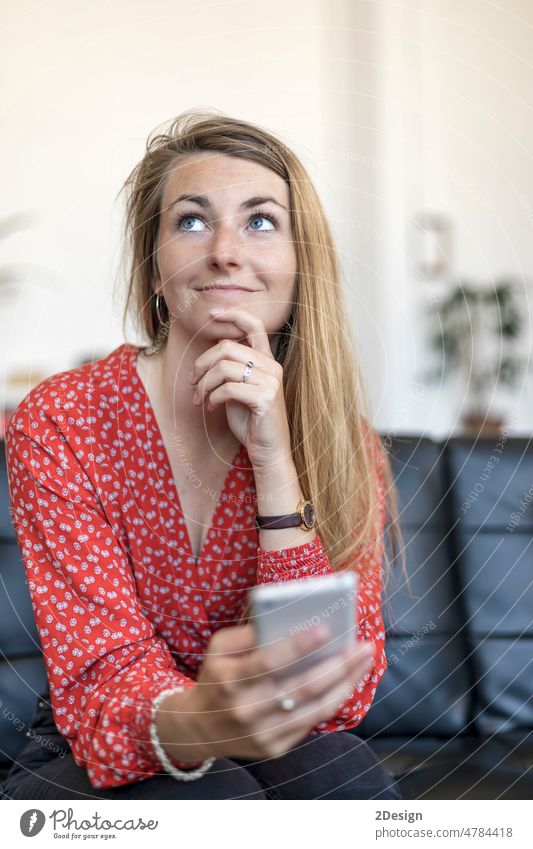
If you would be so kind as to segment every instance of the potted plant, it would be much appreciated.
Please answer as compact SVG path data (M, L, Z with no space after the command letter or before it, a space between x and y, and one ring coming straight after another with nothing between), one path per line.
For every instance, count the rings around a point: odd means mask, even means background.
M464 386L465 402L462 418L463 429L468 433L487 435L500 431L505 418L491 409L492 397L498 387L514 387L527 372L528 361L520 349L524 338L527 307L522 300L523 296L515 281L503 279L490 286L478 286L461 280L438 302L432 303L429 310L430 325L429 342L438 362L425 373L424 379L431 383L440 382L459 375Z

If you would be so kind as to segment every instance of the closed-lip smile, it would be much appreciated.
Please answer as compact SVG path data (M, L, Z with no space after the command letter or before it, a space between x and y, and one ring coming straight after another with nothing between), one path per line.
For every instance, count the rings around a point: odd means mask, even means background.
M241 286L227 285L221 286L213 285L209 285L197 290L202 292L211 291L244 291L248 292L253 291Z

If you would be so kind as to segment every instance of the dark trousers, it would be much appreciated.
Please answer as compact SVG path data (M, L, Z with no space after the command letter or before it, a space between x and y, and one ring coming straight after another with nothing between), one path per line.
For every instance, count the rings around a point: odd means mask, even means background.
M152 777L110 789L92 788L85 768L75 763L67 740L58 733L48 701L40 700L33 717L29 741L17 758L0 788L1 799L154 799L402 799L401 795L392 777L385 772L377 757L367 743L352 733L339 731L322 734L311 734L279 758L257 759L218 758L201 778L187 782L177 780L163 771Z

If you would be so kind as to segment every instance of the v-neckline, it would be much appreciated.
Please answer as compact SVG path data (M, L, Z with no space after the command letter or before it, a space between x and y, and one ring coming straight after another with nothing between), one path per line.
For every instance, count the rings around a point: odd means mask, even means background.
M194 554L190 537L178 490L167 449L150 397L137 368L137 360L141 347L132 345L130 351L129 366L138 379L144 398L145 409L148 413L156 436L156 440L161 443L165 465L172 484L171 494L176 503L183 520L183 524L186 547L188 551L186 556L190 557L195 567L202 561L206 549L211 543L211 538L224 500L223 498L230 484L230 480L235 472L245 446L240 444L224 479L217 502L210 520L209 527L198 556ZM228 506L232 503L231 499L227 502Z

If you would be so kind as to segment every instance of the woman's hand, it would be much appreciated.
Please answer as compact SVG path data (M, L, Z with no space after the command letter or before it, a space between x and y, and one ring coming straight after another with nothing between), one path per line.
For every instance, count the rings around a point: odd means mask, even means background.
M291 636L266 647L255 648L253 624L220 629L211 637L195 686L187 693L191 698L189 709L194 711L195 739L201 740L210 755L242 758L277 757L285 753L307 735L317 724L333 717L349 695L349 691L374 664L374 644L359 641L350 649L318 662L310 668L279 681L274 677L274 673L328 641L329 634L318 641L315 629ZM296 705L291 712L283 711L277 703L280 695L293 697Z
M196 384L195 403L204 403L208 397L208 410L212 410L218 404L225 403L228 424L233 434L246 448L249 457L255 471L265 469L291 455L290 435L283 386L283 368L273 357L268 337L262 320L241 308L231 307L226 309L220 308L221 315L214 315L214 309L210 311L214 321L232 322L245 332L250 345L229 339L223 339L195 360L191 383ZM245 366L251 359L253 366L247 382L241 382Z

